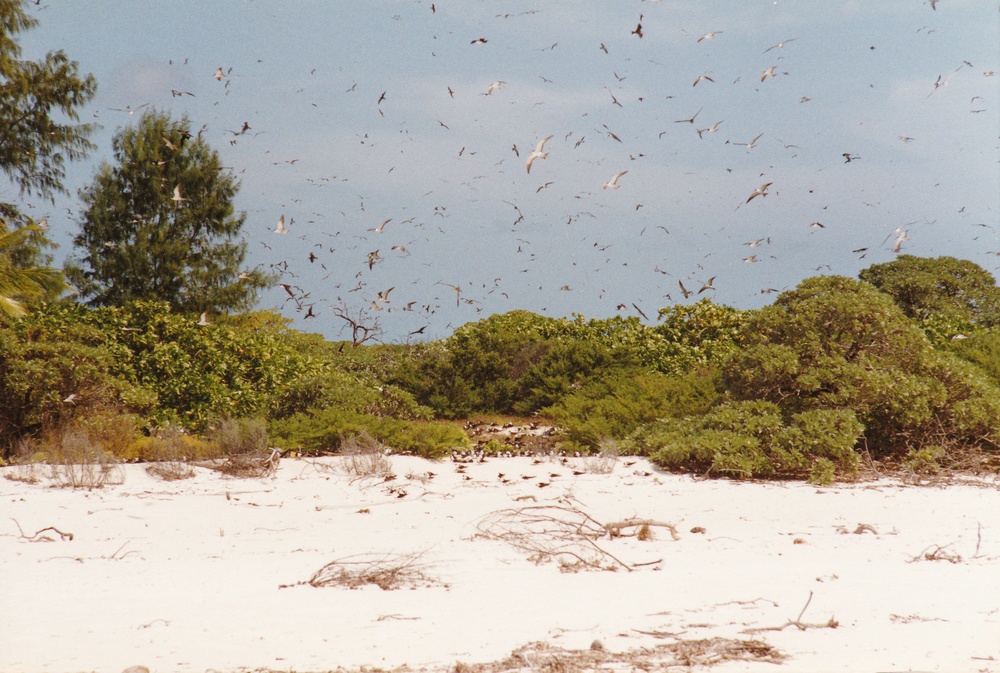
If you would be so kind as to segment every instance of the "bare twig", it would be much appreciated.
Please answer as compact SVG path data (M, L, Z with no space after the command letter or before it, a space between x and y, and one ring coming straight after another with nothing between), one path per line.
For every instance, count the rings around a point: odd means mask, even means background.
M315 587L337 586L354 589L371 584L385 590L392 590L406 587L414 588L434 585L438 583L424 572L426 566L420 562L422 553L399 555L390 554L376 555L363 555L346 557L330 562L318 571L308 580L297 585L306 584ZM296 585L282 585L281 588Z
M47 542L55 540L47 536L39 537L39 536L48 531L52 531L58 534L61 540L65 541L67 540L72 541L75 536L71 533L65 533L52 526L49 526L39 530L32 535L26 535L16 519L11 518L11 519L19 529L21 539L25 539L31 542L45 541Z
M962 562L962 557L956 553L946 551L946 548L951 546L951 544L942 546L938 545L931 545L927 547L919 554L910 559L908 562L914 562L924 560L932 561L945 560L951 563L956 564Z
M814 592L810 591L809 596L804 606L795 620L789 620L783 625L771 627L761 627L746 629L741 633L757 633L765 631L781 631L790 626L794 626L800 630L806 630L812 628L835 628L839 627L839 623L832 617L825 623L806 623L801 620L810 603Z
M653 525L669 528L676 539L676 531L671 524L636 518L605 524L600 522L579 507L558 505L533 505L519 508L499 510L484 517L478 524L479 534L490 539L501 540L529 554L529 558L539 563L549 560L559 560L565 570L584 568L595 569L619 569L634 570L638 565L626 563L596 542L606 536L612 538L621 536L623 529L633 527L641 530Z
M640 529L644 526L647 527L654 526L667 528L670 532L672 539L676 541L680 539L675 525L668 523L647 519L631 518L621 521L608 523L604 524L604 527L612 537L617 537L629 535L637 535L638 531L630 533L624 533L622 529L633 527Z
M811 602L813 595L813 591L809 591L809 596L803 608L800 612L795 622L801 622L801 618Z

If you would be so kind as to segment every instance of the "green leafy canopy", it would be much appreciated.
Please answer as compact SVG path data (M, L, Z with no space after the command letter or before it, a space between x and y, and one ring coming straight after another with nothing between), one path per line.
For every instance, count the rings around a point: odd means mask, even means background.
M218 155L202 138L192 136L188 118L176 122L167 115L152 109L143 114L137 125L120 131L113 140L114 165L102 164L91 185L79 193L85 206L80 233L73 241L79 257L66 267L68 277L91 306L117 306L136 300L165 301L181 314L248 309L256 303L258 289L273 284L274 278L256 270L239 277L246 252L246 242L238 239L246 215L234 211L233 200L239 188L235 179L223 169Z

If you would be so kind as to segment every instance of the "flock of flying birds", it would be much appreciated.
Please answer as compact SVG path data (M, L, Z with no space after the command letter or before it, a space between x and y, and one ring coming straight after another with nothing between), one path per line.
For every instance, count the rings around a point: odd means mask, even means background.
M774 164L805 149L777 140L773 127L756 128L742 138L720 141L727 128L742 134L738 120L719 119L708 92L726 85L720 72L680 59L668 67L691 70L684 89L656 90L655 83L631 85L629 68L641 60L663 66L640 50L651 41L655 25L640 13L635 25L591 44L591 58L608 60L593 70L595 80L611 75L598 91L607 98L593 103L577 123L536 121L534 137L525 139L515 92L530 90L537 108L551 103L536 91L557 84L539 73L540 84L494 61L501 74L475 83L461 78L441 85L434 99L444 104L429 113L441 138L474 122L488 129L489 140L453 148L443 162L437 145L416 137L409 129L418 122L401 116L409 92L378 83L350 80L337 94L353 100L369 91L371 127L355 129L345 156L340 176L308 168L316 156L274 159L278 144L263 152L272 170L297 175L305 174L303 185L349 192L338 203L354 202L354 212L341 211L344 224L332 226L318 199L287 197L275 210L252 210L245 233L251 243L250 259L265 271L278 274L279 307L331 336L350 329L356 341L388 335L407 339L431 331L445 335L463 322L524 306L524 274L534 274L539 288L532 301L545 305L555 292L570 292L589 281L590 306L596 298L600 312L623 311L650 320L639 299L596 288L605 276L630 277L624 286L657 286L662 305L716 292L716 279L738 285L741 266L774 260L771 232L726 233L746 238L747 255L725 260L713 248L684 272L660 269L666 258L654 265L651 281L636 260L651 249L691 245L692 237L678 240L670 218L651 213L657 188L645 166L651 153L628 128L629 110L690 104L683 114L671 114L654 140L665 143L684 135L715 150L739 147L743 171L726 168L725 181L754 176L731 199L732 210L758 213L792 190L793 165L783 174ZM740 65L736 81L745 96L763 96L798 74L792 53L808 42L807 35L777 36L755 47L754 54L768 65ZM227 124L223 157L241 177L250 152L261 158L258 136L275 131L252 117ZM485 24L472 35L432 35L430 53L467 50L472 59L510 36ZM252 95L241 80L245 66L233 64L204 73L218 98ZM387 203L362 193L384 182L388 193L401 172L422 178L427 190ZM878 247L873 241L849 249L861 259L876 249L902 253L916 221L896 226ZM562 268L592 266L569 283L554 280L538 268L564 252L573 260ZM738 33L738 26L687 35L688 48L710 49ZM967 61L926 86L929 99L960 75L995 76ZM495 181L486 206L493 222L458 224L469 217L462 201L482 203L485 197L478 187ZM533 215L532 204L556 192L565 208L561 220ZM624 212L643 219L640 232L630 231L632 251L625 251L617 217ZM796 102L803 111L822 90L803 72ZM844 147L837 161L842 166L867 166L857 147ZM542 249L534 240L543 226L563 242ZM541 73L548 55L562 48L558 42L533 50ZM190 100L203 92L171 88L170 99ZM423 4L433 19L457 8ZM459 262L454 240L461 237L471 259ZM365 186L351 189L352 169L365 173ZM805 220L811 232L821 235L830 222ZM545 10L497 15L502 23ZM131 116L151 103L113 109ZM178 184L171 199L179 205L187 200ZM906 146L916 139L901 134L892 141ZM446 105L466 105L464 112L448 113ZM705 199L718 199L719 190L706 188ZM519 130L503 138L506 121ZM213 318L205 312L198 324L210 326ZM780 290L765 286L754 291L766 295ZM929 11L938 11L939 0L928 0ZM573 152L575 157L572 176L566 161ZM470 268L481 278L466 281ZM665 234L651 241L654 228ZM254 222L271 221L265 230ZM246 270L239 279L253 282ZM438 74L449 77L446 63ZM622 254L611 258L614 245Z

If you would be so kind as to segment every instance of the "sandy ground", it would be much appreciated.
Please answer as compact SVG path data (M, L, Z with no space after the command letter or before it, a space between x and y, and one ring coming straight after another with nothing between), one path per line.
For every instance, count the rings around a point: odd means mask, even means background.
M584 459L498 458L469 464L392 456L393 480L345 474L341 459L283 460L273 478L235 479L201 467L191 479L167 482L150 476L142 465L124 466L123 483L92 490L53 487L43 470L37 483L0 479L0 670L26 672L120 671L141 663L153 672L268 669L299 672L362 667L455 670L495 661L480 670L634 670L688 661L697 670L736 671L1000 671L1000 489L995 482L918 488L888 481L822 488L799 483L704 481L662 473L643 460L621 459L604 475ZM323 569L316 582L348 580L375 562L403 588L313 586L307 582ZM599 526L632 518L663 524L648 527L653 539L639 539L635 525L613 539ZM5 476L28 477L23 467L0 470Z

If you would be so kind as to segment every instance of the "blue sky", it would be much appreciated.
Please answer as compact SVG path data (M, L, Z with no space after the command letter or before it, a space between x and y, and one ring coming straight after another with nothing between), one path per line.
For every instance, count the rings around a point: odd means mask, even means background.
M997 275L1000 198L1000 13L996 2L982 0L886 1L482 2L467 0L364 2L218 0L43 2L29 7L41 24L21 37L26 58L61 48L99 81L98 94L83 116L99 123L96 152L68 170L69 197L33 205L32 215L48 215L61 260L70 255L81 212L77 193L110 156L112 134L137 119L126 111L144 105L190 118L241 182L236 208L247 212L248 267L288 270L283 279L314 308L308 320L280 287L263 293L259 307L279 309L300 329L345 337L335 306L380 322L386 340L447 336L456 326L499 312L523 308L550 316L636 314L633 303L655 321L656 309L705 297L741 308L761 307L808 276L833 273L851 276L873 263L892 260L895 241L905 231L901 253L968 258ZM524 168L531 149L548 134L547 156ZM678 284L696 292L712 277L714 288L685 299ZM287 237L272 233L281 214L291 223ZM620 170L619 189L601 189ZM746 199L767 182L766 196ZM369 269L369 252L381 259Z

